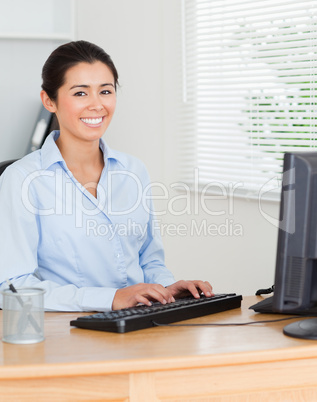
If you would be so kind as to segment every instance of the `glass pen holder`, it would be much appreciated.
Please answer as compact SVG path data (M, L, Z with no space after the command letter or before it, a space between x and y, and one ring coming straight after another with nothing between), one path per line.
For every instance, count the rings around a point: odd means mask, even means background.
M4 342L18 344L31 344L40 342L44 340L44 296L45 290L38 288L18 288L16 293L8 289L1 292L3 297L3 335L2 339Z

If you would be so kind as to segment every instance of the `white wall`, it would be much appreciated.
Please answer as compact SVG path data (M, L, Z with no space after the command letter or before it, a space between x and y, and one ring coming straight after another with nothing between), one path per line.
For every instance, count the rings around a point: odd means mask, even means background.
M0 15L0 55L1 60L0 73L0 116L1 120L0 137L0 161L22 157L26 153L41 106L40 94L41 84L41 72L42 66L53 49L73 36L71 12L72 8L70 1L64 0L27 0L2 0Z
M22 41L10 39L0 41L1 67L0 88L1 92L0 101L0 115L1 119L0 140L0 160L14 159L23 157L27 151L29 144L41 106L41 102L39 94L41 89L41 72L42 66L51 51L62 42L34 40L30 41Z
M277 232L276 226L268 221L264 213L276 218L278 214L278 204L263 202L259 206L257 201L228 197L221 200L210 200L206 202L208 213L199 208L195 211L195 200L201 202L201 198L194 195L189 202L184 199L176 201L175 197L182 195L172 190L171 186L177 179L177 101L180 95L181 68L179 63L181 48L181 0L77 0L77 38L94 42L104 48L112 57L119 71L121 87L118 93L118 104L115 118L105 136L108 143L113 147L136 155L146 163L153 181L164 184L169 193L169 200L156 201L158 212L167 210L166 214L158 216L163 232L167 264L177 278L200 278L211 281L216 292L234 291L245 295L254 293L258 288L271 286L274 281L274 272ZM211 228L209 233L191 234L191 228L202 228L201 221ZM224 233L228 224L233 230L239 228L239 235L232 235ZM183 213L179 216L175 216L175 211L181 211L191 206L191 214ZM168 202L173 202L173 210L169 212ZM157 187L157 194L164 194ZM178 228L180 233L175 235Z

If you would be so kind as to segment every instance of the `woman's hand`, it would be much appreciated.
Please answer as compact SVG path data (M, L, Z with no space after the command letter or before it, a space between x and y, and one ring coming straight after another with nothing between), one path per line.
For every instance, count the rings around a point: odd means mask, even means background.
M168 290L170 291L174 298L180 298L188 296L191 294L196 298L199 298L201 293L202 293L207 297L213 296L214 294L212 290L212 287L209 282L205 281L195 280L190 281L190 280L181 280L167 287Z
M142 283L119 289L116 292L113 300L112 309L117 310L135 306L140 303L150 306L152 301L157 301L163 304L174 302L176 298L188 297L191 293L195 298L199 298L202 292L207 297L213 296L212 287L209 282L197 280L189 281L181 280L167 287L166 288L159 284L152 284Z
M116 292L113 300L112 309L115 310L136 306L139 302L149 306L152 304L151 301L158 301L163 304L174 302L175 300L170 290L166 288L159 284L153 284L142 283L138 284L119 289Z

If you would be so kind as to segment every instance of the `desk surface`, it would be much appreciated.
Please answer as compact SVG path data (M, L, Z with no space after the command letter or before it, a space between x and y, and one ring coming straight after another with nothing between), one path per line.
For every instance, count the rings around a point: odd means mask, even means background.
M110 376L113 380L127 376L127 395L122 397L122 401L130 395L130 400L143 400L141 394L135 393L132 398L131 391L136 389L136 375L131 386L132 374L143 374L142 387L151 383L156 390L154 401L158 399L157 385L153 385L154 377L149 379L148 373L154 373L156 381L159 373L173 372L174 380L183 369L197 371L197 378L203 378L204 369L209 370L206 375L210 376L215 369L214 376L226 367L227 375L233 367L249 367L249 373L257 367L263 369L268 364L281 364L274 367L281 369L283 364L299 362L306 367L307 362L317 368L317 342L291 338L283 335L282 328L291 321L241 326L217 327L159 327L123 334L117 334L87 330L70 327L69 321L82 313L45 313L45 341L34 345L14 345L1 342L0 388L5 385L8 394L13 396L14 388L10 388L2 381L9 380L14 384L14 380L25 381L25 386L28 390L28 381L44 379L63 378L96 378ZM244 298L242 308L187 321L185 323L228 323L266 320L283 317L279 315L258 314L247 308L262 298L253 296ZM178 388L173 395L181 398L182 390ZM304 380L307 388L311 376L307 374ZM226 395L222 385L219 395ZM197 389L195 394L199 401L201 396ZM205 389L202 395L209 395ZM214 383L213 392L218 388ZM165 383L164 390L169 389ZM147 373L146 381L143 373ZM285 371L285 380L288 375Z

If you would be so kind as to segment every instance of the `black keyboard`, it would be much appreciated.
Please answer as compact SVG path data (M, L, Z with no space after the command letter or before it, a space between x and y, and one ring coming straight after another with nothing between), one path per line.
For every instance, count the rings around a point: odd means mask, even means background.
M140 305L135 307L112 311L97 313L91 315L79 317L75 320L70 321L70 325L85 329L88 329L122 333L152 327L161 324L167 324L216 313L240 307L241 305L242 296L234 294L218 294L208 298L203 296L199 299L191 297L176 300L175 302L163 305L158 302L154 302L152 306Z

